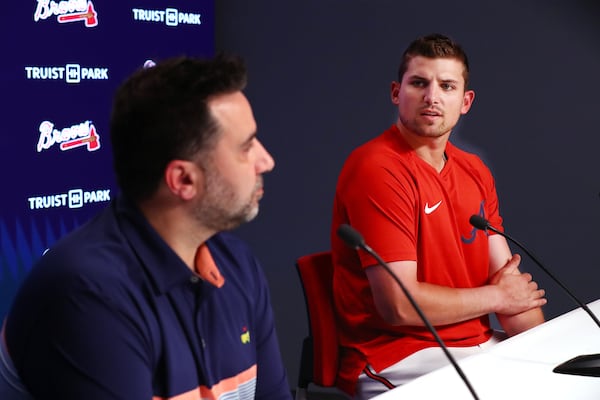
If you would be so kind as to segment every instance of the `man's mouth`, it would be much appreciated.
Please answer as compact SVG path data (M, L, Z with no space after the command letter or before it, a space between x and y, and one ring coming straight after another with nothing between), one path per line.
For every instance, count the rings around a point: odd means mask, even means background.
M433 116L431 117L440 116L442 115L439 111L430 109L426 109L421 112L421 115L428 116Z

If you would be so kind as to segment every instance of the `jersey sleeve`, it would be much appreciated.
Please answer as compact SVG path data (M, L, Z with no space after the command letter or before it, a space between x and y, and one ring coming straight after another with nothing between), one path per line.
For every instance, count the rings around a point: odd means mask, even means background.
M352 160L342 172L338 188L337 199L338 203L350 224L362 234L366 242L387 262L402 260L416 260L417 227L418 221L416 215L417 194L415 190L414 183L404 165L393 165L394 159L381 156ZM361 263L364 267L376 264L376 260L364 252L359 252Z

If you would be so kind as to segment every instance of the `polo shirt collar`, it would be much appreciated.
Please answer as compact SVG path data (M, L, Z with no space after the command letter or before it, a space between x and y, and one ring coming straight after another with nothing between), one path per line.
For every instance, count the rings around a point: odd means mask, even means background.
M157 292L163 294L169 291L175 286L179 286L189 281L194 274L181 259L167 244L150 224L138 208L121 194L117 199L115 205L115 216L125 238L129 243L132 250L146 272Z

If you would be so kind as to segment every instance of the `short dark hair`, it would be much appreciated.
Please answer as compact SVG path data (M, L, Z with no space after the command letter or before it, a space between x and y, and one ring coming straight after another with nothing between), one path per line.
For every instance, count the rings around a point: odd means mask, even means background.
M447 36L438 33L434 33L425 36L419 37L410 44L404 52L402 58L398 71L398 80L400 83L408 67L410 60L416 56L420 56L430 58L453 58L463 63L464 67L463 75L465 83L465 90L468 86L469 74L469 65L467 56L465 52L459 44Z
M132 200L138 202L151 196L157 189L167 164L174 159L194 160L204 151L212 149L221 128L211 114L207 104L210 99L217 95L233 93L244 89L247 81L246 67L241 58L221 53L210 59L191 58L184 56L167 59L147 68L140 68L118 88L114 98L110 126L110 134L113 153L113 161L117 182L122 192Z

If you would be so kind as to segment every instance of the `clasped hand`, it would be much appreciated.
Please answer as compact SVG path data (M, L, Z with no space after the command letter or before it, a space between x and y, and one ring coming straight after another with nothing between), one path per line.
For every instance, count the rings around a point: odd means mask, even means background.
M543 306L547 301L544 297L546 291L538 288L538 284L534 281L530 273L521 273L518 268L521 260L521 256L515 253L510 260L491 277L489 283L496 286L499 290L501 296L499 306L497 313L508 315L513 315L521 313L531 309Z

